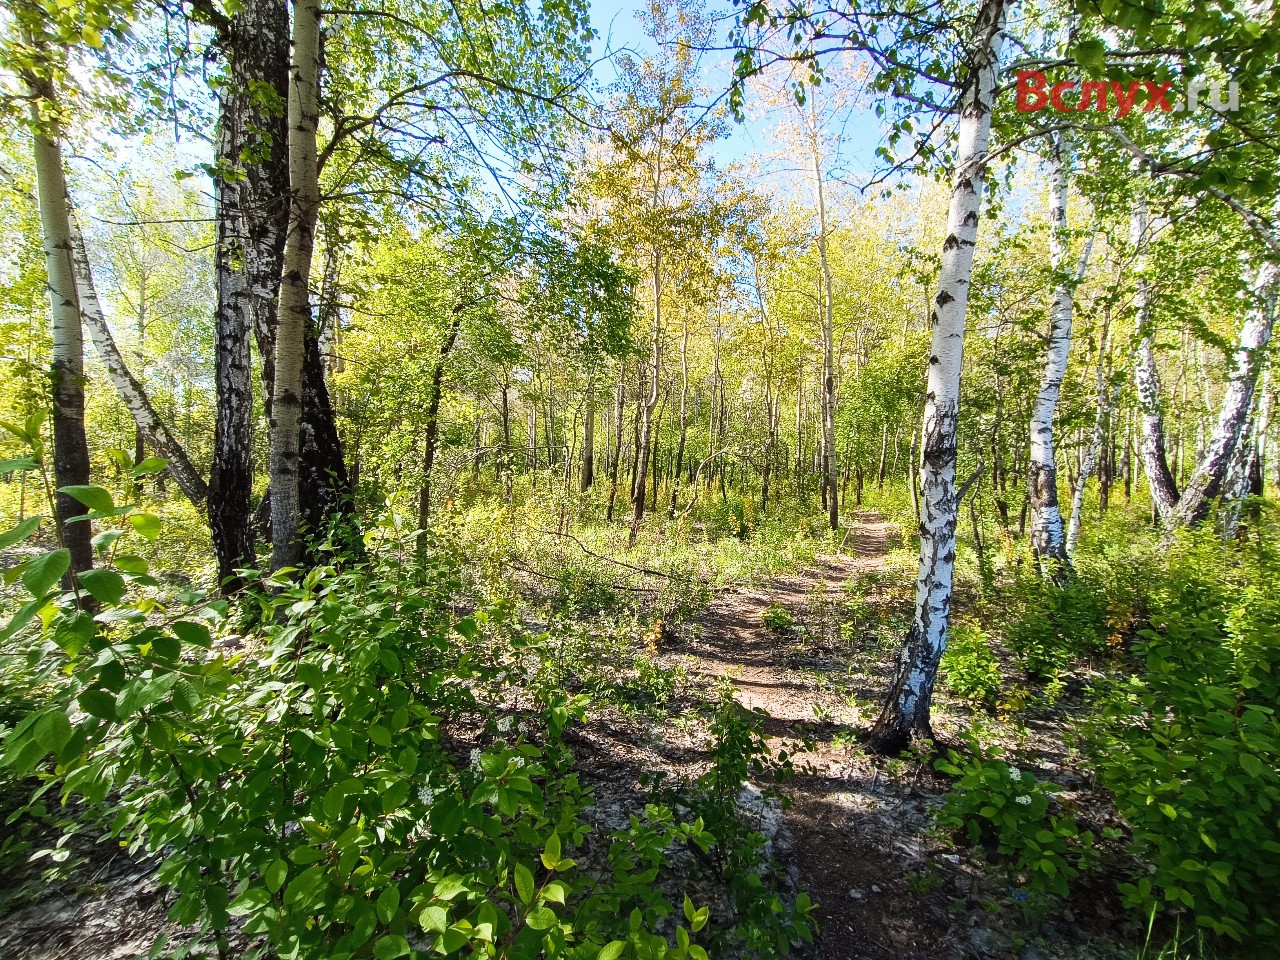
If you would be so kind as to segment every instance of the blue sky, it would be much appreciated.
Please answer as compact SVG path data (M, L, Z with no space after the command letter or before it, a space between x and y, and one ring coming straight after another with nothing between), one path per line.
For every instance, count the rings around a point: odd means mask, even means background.
M809 202L808 170L797 170L774 133L778 123L776 118L763 115L760 104L749 98L747 121L731 124L728 136L715 145L713 156L720 166L755 163L760 169L762 186L776 191L781 196ZM854 183L865 182L875 163L874 150L880 144L881 128L867 102L839 116L839 153L834 158L832 175ZM655 53L655 44L645 34L635 15L644 0L591 0L592 22L600 37L596 44L595 55L602 58L608 50L631 49L642 55ZM714 97L727 90L732 64L731 52L727 51L706 53L703 63L703 82ZM716 46L726 46L732 18L732 6L725 4L706 8L719 24ZM603 59L597 66L596 78L604 87L616 77L609 62Z

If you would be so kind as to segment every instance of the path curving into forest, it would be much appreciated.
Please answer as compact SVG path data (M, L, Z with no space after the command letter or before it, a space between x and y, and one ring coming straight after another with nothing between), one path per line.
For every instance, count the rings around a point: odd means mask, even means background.
M954 915L947 907L973 887L965 866L944 852L929 831L939 786L927 765L910 762L892 767L862 750L857 733L874 719L873 711L887 688L897 635L893 630L832 636L830 612L846 599L858 599L878 581L903 579L910 575L890 562L890 553L904 542L901 529L874 513L858 513L842 552L755 588L727 592L714 601L699 621L700 628L683 649L694 672L732 681L738 701L765 714L764 729L775 749L795 752L807 738L810 748L795 754L796 777L781 789L787 803L774 847L780 867L819 904L817 941L800 949L798 956L834 960L987 956L989 936L982 925ZM771 606L786 608L796 622L789 629L769 629L761 615Z

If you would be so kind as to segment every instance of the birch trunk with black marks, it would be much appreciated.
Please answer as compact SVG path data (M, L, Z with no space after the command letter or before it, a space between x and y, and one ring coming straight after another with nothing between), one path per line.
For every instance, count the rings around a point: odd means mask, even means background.
M1154 349L1151 313L1151 295L1149 283L1141 273L1149 231L1149 222L1145 198L1139 196L1135 201L1131 223L1131 241L1137 253L1139 276L1135 298L1135 324L1138 340L1135 356L1134 383L1142 419L1142 454L1154 508L1162 522L1168 522L1179 499L1178 489L1167 459L1164 421L1161 403L1159 378Z
M1104 317L1099 339L1099 353L1096 370L1096 411L1089 444L1084 455L1081 468L1073 490L1072 507L1065 540L1065 550L1068 558L1073 558L1082 526L1084 496L1088 480L1097 466L1099 455L1105 439L1107 423L1112 409L1118 396L1119 388L1111 385L1108 380L1106 359L1109 345L1110 315L1108 310Z
M304 357L311 318L309 283L320 199L319 192L317 144L320 31L320 7L316 0L297 0L294 5L293 41L288 94L288 162L290 187L288 228L286 237L275 345L275 365L270 416L270 460L272 555L272 569L300 565L304 553L300 533L299 461Z
M1073 285L1068 272L1069 240L1068 209L1070 146L1063 134L1051 136L1049 198L1049 240L1051 268L1055 277L1050 306L1050 332L1044 372L1031 416L1028 476L1028 494L1031 516L1031 546L1045 570L1058 577L1066 572L1068 563L1063 520L1059 504L1054 435L1054 420L1070 353L1073 312Z
M625 424L625 399L626 367L624 362L619 369L619 380L615 391L614 416L614 445L609 468L609 496L606 513L606 521L612 521L613 517L620 474Z
M55 118L58 107L52 82L34 77L26 80L31 93L35 174L50 306L52 345L50 368L55 487L89 485L90 463L85 429L83 343L80 306L76 285L59 124ZM83 503L60 491L55 497L58 542L70 552L71 564L63 580L64 589L72 589L77 575L93 568L92 523L82 519L89 511Z
M684 316L681 343L681 388L679 412L679 425L678 444L671 479L669 518L675 517L680 485L680 478L684 465L687 445L688 415L689 371L688 354L689 332L688 317Z
M959 110L958 147L937 291L931 308L933 331L922 431L920 554L914 622L902 647L889 693L869 739L874 750L886 753L898 753L915 738L931 738L930 706L939 663L945 647L952 594L958 512L956 484L957 429L967 302L978 226L1007 0L985 0L977 14L968 72Z
M252 443L253 417L252 337L268 337L276 322L288 206L287 132L283 108L288 88L289 14L286 0L247 0L219 34L227 60L228 80L221 91L216 150L215 200L217 227L216 251L215 374L217 402L213 463L208 490L208 512L219 576L224 592L233 592L243 583L236 570L257 566L251 501L253 482ZM263 351L264 369L273 365L271 351ZM264 401L270 402L270 381L264 378Z
M133 418L140 436L150 443L158 455L168 461L168 470L184 494L197 506L202 505L207 497L207 484L190 460L184 448L157 413L142 384L131 371L117 346L104 315L98 298L88 255L75 213L69 190L65 188L70 245L79 306L83 323L114 387Z
M650 374L649 393L642 404L640 432L637 441L636 477L633 486L632 505L633 509L628 541L628 546L635 546L644 512L646 493L646 479L650 458L650 449L653 442L653 423L660 396L660 380L662 316L661 309L663 266L661 252L654 250L652 263L653 307L653 327L650 362Z
M1241 329L1234 353L1232 372L1221 403L1218 419L1207 446L1168 520L1172 527L1197 525L1208 517L1214 501L1224 492L1224 484L1235 453L1246 433L1258 378L1275 321L1278 281L1280 277L1280 268L1274 260L1268 260L1259 267L1254 287L1255 301Z

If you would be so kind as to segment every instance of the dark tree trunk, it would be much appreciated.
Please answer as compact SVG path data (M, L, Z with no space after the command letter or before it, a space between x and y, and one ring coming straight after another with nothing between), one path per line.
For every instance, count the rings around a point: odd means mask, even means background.
M454 308L449 328L441 345L432 373L426 417L423 464L423 476L419 502L419 529L418 550L425 550L427 545L426 531L429 524L432 474L439 432L439 410L442 394L445 365L456 343L461 324L463 309L461 305Z
M216 156L218 170L226 172L214 180L217 227L216 253L215 372L217 403L213 465L208 494L208 510L220 581L227 594L243 584L235 570L256 565L251 503L253 481L251 337L256 329L260 342L275 325L287 217L288 181L285 115L262 96L262 90L272 90L282 103L287 96L290 30L286 0L248 0L221 30L221 45L228 59L229 78L221 97ZM267 377L274 350L261 350ZM244 164L245 155L256 159Z

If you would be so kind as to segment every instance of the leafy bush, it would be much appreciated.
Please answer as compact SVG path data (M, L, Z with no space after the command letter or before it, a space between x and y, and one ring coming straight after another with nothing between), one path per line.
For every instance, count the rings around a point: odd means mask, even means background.
M794 617L787 608L772 603L761 612L761 622L769 629L773 631L781 631L791 628L795 622Z
M720 945L720 955L737 955L745 948L750 956L773 957L789 955L792 947L811 940L816 924L812 917L813 905L803 891L789 904L780 880L770 873L770 841L765 831L769 818L777 816L780 800L769 785L789 778L794 772L789 753L781 752L775 759L763 731L763 711L744 709L733 696L732 687L726 683L721 685L709 729L713 739L710 768L693 782L674 789L667 797L672 806L693 809L717 841L709 853L720 877L729 883L733 895L736 924ZM763 794L751 787L752 782L766 784ZM759 823L744 822L744 812L748 820L754 817Z
M976 707L991 709L998 703L1002 684L1000 664L992 648L992 639L979 628L962 622L958 622L952 625L941 663L942 681L953 694Z
M1226 546L1205 535L1186 535L1170 556L1165 580L1149 599L1152 619L1134 647L1146 670L1114 684L1101 699L1093 746L1100 781L1114 793L1119 811L1133 829L1133 849L1152 867L1121 888L1129 904L1146 912L1173 909L1191 911L1202 928L1252 945L1274 944L1280 936L1274 905L1280 897L1280 724L1275 711L1280 695L1280 563L1270 534L1245 545Z
M459 589L456 564L444 555L420 564L398 541L359 567L319 566L299 576L283 572L247 601L260 607L262 634L230 657L212 641L229 613L224 601L172 612L157 599L145 559L115 549L129 538L158 534L155 520L95 487L74 490L100 521L119 524L96 539L104 566L80 576L78 592L65 595L55 586L70 561L64 549L36 555L14 573L33 596L3 631L26 638L29 665L48 695L6 732L3 763L16 778L40 777L39 795L77 796L112 813L107 829L133 850L165 855L156 879L174 893L171 920L212 932L221 944L235 918L256 941L249 956L324 958L416 956L708 958L709 911L684 898L685 921L654 928L671 907L619 916L615 890L638 885L621 859L613 885L580 875L572 855L591 829L581 815L587 799L561 733L588 703L540 680L546 636L529 636L500 606L458 618L448 601ZM662 841L720 849L695 809L685 821L666 817ZM739 776L741 740L728 738L716 757L717 777ZM735 848L719 855L737 858L738 837L714 806L715 822ZM769 931L792 931L780 908ZM3 535L13 542L35 529L26 524ZM369 536L397 538L391 520ZM86 592L96 599L96 617L81 607ZM758 917L741 938L757 937ZM33 459L15 469L40 469Z
M976 749L968 759L953 751L934 763L938 770L960 778L947 795L937 819L938 828L985 849L1006 865L1011 879L1033 890L1067 896L1070 881L1095 860L1092 832L1080 830L1073 814L1051 812L1051 797L1058 787Z
M1030 677L1049 679L1061 672L1076 658L1101 656L1107 652L1110 636L1108 595L1104 587L1079 569L1074 577L1060 585L1038 575L1032 564L1024 564L1022 572L1010 586L1005 600L1010 604L1012 616L1008 632L1008 644L1016 659Z

